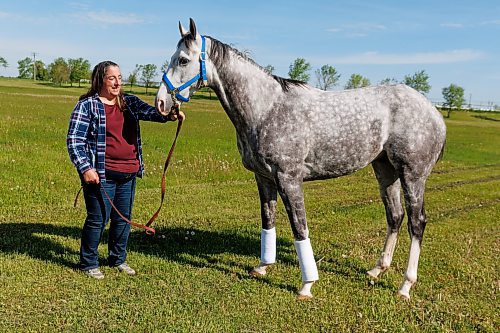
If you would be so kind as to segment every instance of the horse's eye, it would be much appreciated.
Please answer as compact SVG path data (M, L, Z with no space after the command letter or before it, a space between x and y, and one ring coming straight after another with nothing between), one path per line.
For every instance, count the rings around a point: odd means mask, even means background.
M180 66L185 66L189 63L189 59L181 57L182 58L179 58L178 62Z

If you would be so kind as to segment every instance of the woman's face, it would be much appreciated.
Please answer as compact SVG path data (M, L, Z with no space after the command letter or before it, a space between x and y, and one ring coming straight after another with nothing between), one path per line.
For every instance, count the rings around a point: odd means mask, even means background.
M103 84L100 94L101 96L106 97L110 99L113 99L119 95L122 83L122 78L119 66L109 66L106 70L104 77Z

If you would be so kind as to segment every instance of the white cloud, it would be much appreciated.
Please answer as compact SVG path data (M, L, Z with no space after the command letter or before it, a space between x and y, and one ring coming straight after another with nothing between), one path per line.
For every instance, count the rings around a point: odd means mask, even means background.
M101 24L107 25L118 24L126 24L124 25L143 23L144 19L132 13L113 13L105 11L98 12L87 12L84 16L87 20Z
M481 25L500 25L500 20L490 20L492 21L487 21L481 22Z
M344 34L345 36L357 38L358 37L365 37L371 33L388 29L385 25L373 23L357 23L355 24L347 24L336 27L333 27L326 30L328 32L338 34Z
M67 6L75 10L80 11L85 11L89 10L90 6L88 3L78 2L71 2L67 3Z
M340 57L336 57L328 59L329 63L340 64L361 64L390 65L413 64L441 64L448 63L465 62L477 60L484 58L485 54L481 51L468 49L463 49L457 50L435 52L409 53L403 54L384 54L377 52L368 52Z
M441 27L452 28L463 28L464 26L463 24L459 23L454 23L448 22L450 23L443 23L440 25Z
M16 23L14 24L45 24L54 20L50 17L39 16L35 16L23 15L13 13L5 12L0 12L0 19L7 21L11 21Z

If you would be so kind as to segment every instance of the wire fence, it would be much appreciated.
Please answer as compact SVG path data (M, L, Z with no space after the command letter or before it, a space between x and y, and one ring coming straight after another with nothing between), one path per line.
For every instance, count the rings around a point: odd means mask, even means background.
M496 112L500 112L500 104L499 104L492 102L487 102L483 103L474 104L468 103L464 103L461 108L461 110L487 111ZM450 108L447 106L445 101L441 101L431 100L431 103L438 108L446 109ZM457 109L456 107L452 107L452 109Z

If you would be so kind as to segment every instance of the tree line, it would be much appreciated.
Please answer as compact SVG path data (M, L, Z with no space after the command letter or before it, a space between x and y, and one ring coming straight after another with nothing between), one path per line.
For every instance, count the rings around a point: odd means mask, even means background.
M403 80L400 82L393 78L386 78L380 81L379 85L397 84L402 83L413 88L421 93L425 95L430 91L431 87L429 83L429 76L423 69L413 74L405 76ZM453 109L461 109L465 102L464 89L456 84L451 84L447 87L442 88L442 95L445 102L443 106L448 111L447 118ZM331 89L337 85L341 76L338 72L335 67L327 64L322 66L314 72L316 79L316 87L323 90L327 90ZM307 82L310 80L310 75L311 65L303 58L297 58L289 67L288 75L292 79ZM350 76L344 87L346 89L352 89L366 87L371 85L370 80L362 75L355 73ZM273 67L269 65L264 69L272 74Z
M56 58L53 62L46 66L43 61L27 57L18 61L19 78L50 81L57 85L79 83L89 81L91 74L91 66L89 61L82 58L72 59ZM126 80L130 86L130 90L141 81L145 85L147 95L148 88L156 85L155 79L158 74L158 68L155 64L136 65ZM403 83L415 89L425 95L430 91L429 76L425 71L421 70L411 75L406 75L401 82L393 78L386 78L380 81L380 85ZM329 90L338 85L341 75L335 67L327 64L322 66L314 71L316 82L316 87L323 90ZM448 118L452 109L461 109L465 101L463 88L455 84L451 84L441 90L445 102L443 106L448 109ZM304 58L297 58L290 64L288 74L290 79L309 82L311 66ZM371 85L370 80L360 74L354 73L349 78L344 87L346 89L352 89L366 87ZM274 66L268 65L263 69L271 75L275 71ZM9 63L0 56L0 66L7 68ZM169 64L166 60L161 67L161 72L165 72Z
M72 86L76 82L80 87L82 82L89 82L92 70L90 62L82 58L70 59L65 59L61 57L57 58L51 63L47 65L42 60L35 60L29 57L27 57L18 61L18 78L27 79L31 79L43 81L48 81L60 86L68 83ZM129 75L127 81L131 88L141 82L145 84L147 94L147 89L155 84L154 80L157 74L157 66L153 64L149 64L141 65L137 64L133 71ZM2 57L0 57L0 66L7 68L9 63ZM168 62L162 65L162 70L166 70L168 66Z

